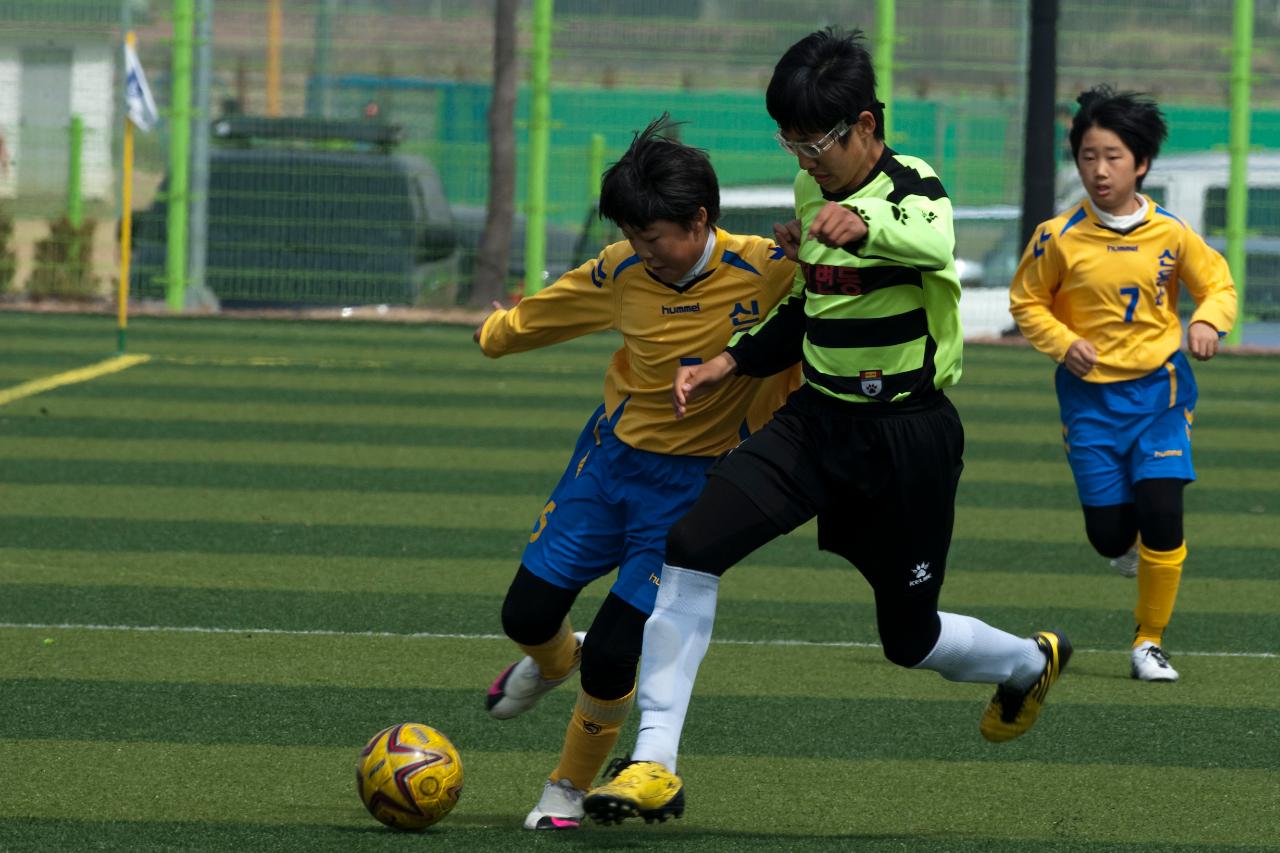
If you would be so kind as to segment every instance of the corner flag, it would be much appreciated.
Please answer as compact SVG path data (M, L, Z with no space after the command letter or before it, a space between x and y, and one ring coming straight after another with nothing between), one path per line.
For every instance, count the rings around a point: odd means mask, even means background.
M158 112L135 49L136 35L132 30L125 33L124 60L126 116L123 122L120 239L120 271L117 303L118 325L117 341L118 353L124 355L128 314L128 297L132 243L132 194L134 155L134 126L145 132L153 128L158 120Z
M126 41L125 48L125 93L127 105L128 117L132 123L144 132L151 130L158 121L158 112L143 69L133 46Z

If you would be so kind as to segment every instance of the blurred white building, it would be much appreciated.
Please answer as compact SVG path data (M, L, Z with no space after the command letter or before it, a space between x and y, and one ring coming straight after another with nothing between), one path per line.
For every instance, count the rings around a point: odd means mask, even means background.
M63 0L48 4L0 3L0 183L0 198L65 197L69 167L71 117L79 116L83 126L81 161L82 194L87 199L112 199L114 191L112 143L120 98L116 83L120 49L119 37L120 3L89 0Z

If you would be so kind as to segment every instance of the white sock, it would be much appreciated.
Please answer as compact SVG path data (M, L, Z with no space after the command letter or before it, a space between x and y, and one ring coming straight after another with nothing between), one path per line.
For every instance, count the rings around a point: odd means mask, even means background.
M719 580L718 576L664 564L654 610L645 624L636 700L641 712L636 744L631 757L637 761L655 761L675 773L679 741L698 668L707 651L714 623Z
M1046 659L1034 640L1014 636L969 616L940 612L941 630L935 647L915 668L932 670L953 681L1006 684L1017 689L1029 688L1042 673Z

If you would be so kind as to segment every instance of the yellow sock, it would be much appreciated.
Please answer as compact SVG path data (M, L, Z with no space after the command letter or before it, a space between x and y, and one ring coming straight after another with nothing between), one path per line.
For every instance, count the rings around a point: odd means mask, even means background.
M548 680L553 680L567 675L572 669L580 651L569 620L566 618L553 638L541 644L535 645L516 644L537 663L542 677Z
M552 782L567 777L576 788L587 791L617 741L621 728L634 704L635 688L628 695L616 700L598 700L580 689L572 718L567 728L559 764L550 776Z
M1163 552L1151 550L1143 544L1139 544L1139 558L1137 574L1138 596L1134 617L1137 624L1134 647L1146 641L1161 645L1163 632L1170 620L1177 594L1187 551L1184 541L1177 549Z

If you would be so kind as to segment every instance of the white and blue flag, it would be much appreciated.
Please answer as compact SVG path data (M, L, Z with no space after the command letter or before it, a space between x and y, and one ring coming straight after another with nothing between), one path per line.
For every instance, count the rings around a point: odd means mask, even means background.
M125 48L125 89L128 117L136 127L145 132L151 130L159 120L158 112L141 64L133 47L126 43Z

